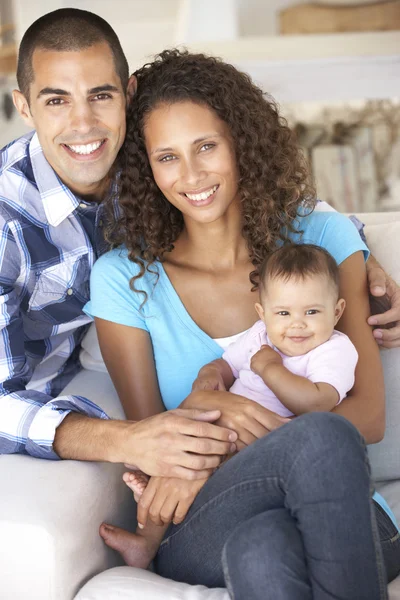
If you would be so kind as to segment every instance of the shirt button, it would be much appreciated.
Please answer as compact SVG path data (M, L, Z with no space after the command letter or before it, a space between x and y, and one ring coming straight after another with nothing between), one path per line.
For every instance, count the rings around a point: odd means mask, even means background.
M70 288L67 290L67 293L70 297L73 293L73 290L74 289Z
M100 220L99 223L99 227L103 227L103 220Z
M86 204L82 203L80 203L79 206L81 208L86 208Z

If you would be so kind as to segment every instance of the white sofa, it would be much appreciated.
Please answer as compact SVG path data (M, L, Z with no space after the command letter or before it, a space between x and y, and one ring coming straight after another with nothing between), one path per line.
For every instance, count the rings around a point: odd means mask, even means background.
M27 598L45 600L188 600L229 600L226 590L191 586L164 579L150 572L120 565L119 557L104 545L98 534L98 527L103 520L132 530L135 525L135 506L130 493L121 480L122 467L103 463L81 463L73 461L54 462L35 459L25 456L0 456L0 537L2 541L0 552L0 600L23 600ZM370 448L370 457L378 488L390 504L400 523L400 349L382 352L387 392L387 430L384 441ZM113 418L123 418L123 412L115 391L101 361L93 329L89 331L85 344L86 350L81 360L87 367L67 387L68 392L86 395L99 404ZM400 281L400 213L379 213L361 216L365 223L368 241L374 253L396 280ZM400 600L400 577L389 585L390 600Z

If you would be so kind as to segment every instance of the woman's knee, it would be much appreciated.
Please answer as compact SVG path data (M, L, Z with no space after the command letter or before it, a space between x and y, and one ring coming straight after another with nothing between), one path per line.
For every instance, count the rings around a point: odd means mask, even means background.
M324 453L331 450L335 452L340 449L348 453L365 453L365 443L361 435L358 431L348 420L341 416L333 413L325 412L314 412L305 414L293 420L289 425L292 429L291 434L294 439L299 439L299 441L312 447L315 452L324 451Z

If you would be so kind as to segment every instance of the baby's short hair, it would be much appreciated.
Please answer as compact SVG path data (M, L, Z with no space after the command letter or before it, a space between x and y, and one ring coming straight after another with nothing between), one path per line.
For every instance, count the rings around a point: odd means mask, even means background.
M260 293L262 294L266 289L268 280L272 278L278 278L287 281L292 277L302 279L312 276L319 275L326 275L331 281L335 290L339 295L339 269L335 260L331 254L323 248L312 244L285 244L267 256L264 260L260 268Z

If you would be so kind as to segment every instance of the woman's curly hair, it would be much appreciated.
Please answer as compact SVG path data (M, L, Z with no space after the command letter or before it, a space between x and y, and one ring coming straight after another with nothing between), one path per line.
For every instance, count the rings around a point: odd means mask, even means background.
M308 180L308 170L303 156L296 144L294 135L283 118L279 116L276 103L253 84L249 76L217 58L174 49L165 51L133 74L137 77L138 88L127 111L127 134L117 160L118 177L119 217L115 217L112 198L108 203L108 216L107 239L114 246L125 243L131 260L140 266L140 272L132 281L131 286L157 260L163 260L165 253L171 251L184 226L182 213L168 202L155 183L145 147L144 128L151 111L160 105L186 101L192 101L211 109L228 125L233 141L239 174L238 189L240 194L243 226L242 231L248 247L250 260L254 266L249 278L255 290L258 286L258 269L266 255L276 248L278 240L286 241L293 228L292 222L297 215L300 203L313 209L315 194Z

